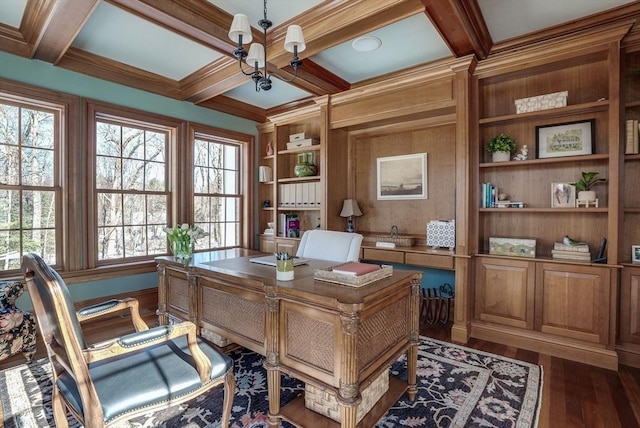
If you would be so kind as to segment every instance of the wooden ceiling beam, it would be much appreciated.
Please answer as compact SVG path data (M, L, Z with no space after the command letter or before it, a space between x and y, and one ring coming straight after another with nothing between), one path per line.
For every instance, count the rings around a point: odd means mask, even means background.
M181 95L177 82L171 79L131 66L71 47L61 59L58 65L63 68L108 81L117 83L137 89L157 94L176 99L180 99Z
M34 57L40 60L52 63L56 65L72 44L75 38L89 18L99 3L99 0L85 0L80 2L73 0L57 0L49 16L47 24L44 28L38 43L35 47L35 52Z
M486 58L490 51L493 43L480 9L477 0L441 0L437 2L430 0L421 0L425 13L456 58L470 54L474 54L480 59Z
M266 122L267 118L267 114L265 110L259 107L247 104L237 100L224 96L217 96L217 97L209 99L197 105L235 116L240 117L260 123Z

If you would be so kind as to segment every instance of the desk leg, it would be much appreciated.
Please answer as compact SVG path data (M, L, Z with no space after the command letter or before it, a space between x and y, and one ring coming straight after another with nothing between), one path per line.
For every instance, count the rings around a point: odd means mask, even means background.
M275 292L267 291L265 305L266 303L266 315L265 346L266 355L265 366L267 373L267 377L269 404L268 421L270 427L276 427L280 426L280 401L281 375L279 369L279 357L278 353L279 349L279 326L278 322L279 316L279 301Z
M417 393L417 361L418 347L415 343L409 346L406 354L407 358L407 384L408 382L407 394L410 400L413 401L415 400Z
M414 278L412 281L412 287L410 308L410 344L406 352L407 362L407 384L408 382L407 394L411 402L415 400L417 393L417 363L418 347L420 342L419 329L420 300L421 296L420 289L420 278Z
M269 407L268 422L270 427L280 427L280 398L281 376L278 369L267 368L267 379L268 387Z
M341 408L341 428L355 428L356 426L357 410L357 406L346 406L342 405Z

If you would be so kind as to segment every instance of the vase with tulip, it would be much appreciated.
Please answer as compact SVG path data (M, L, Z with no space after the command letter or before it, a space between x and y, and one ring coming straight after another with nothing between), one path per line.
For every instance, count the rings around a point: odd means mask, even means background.
M204 231L203 229L195 225L193 226L183 223L172 228L168 227L164 227L164 232L166 233L171 251L175 258L180 261L186 261L190 259L193 253L195 245L198 239L209 235L209 233Z

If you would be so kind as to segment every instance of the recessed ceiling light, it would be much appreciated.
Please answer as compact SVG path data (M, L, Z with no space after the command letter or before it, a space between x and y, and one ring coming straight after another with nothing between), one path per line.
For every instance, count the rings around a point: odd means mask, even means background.
M357 37L352 43L352 46L354 50L362 52L369 52L378 49L382 43L380 39L376 37L370 36Z

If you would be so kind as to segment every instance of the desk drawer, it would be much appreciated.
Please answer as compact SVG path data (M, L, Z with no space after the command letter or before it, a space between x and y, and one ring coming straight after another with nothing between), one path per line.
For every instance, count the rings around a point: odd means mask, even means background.
M363 250L363 259L374 260L401 264L405 263L404 258L404 252L400 251L395 251L375 249L365 248Z
M405 255L405 264L428 267L432 268L445 269L454 269L454 264L453 257L451 256L429 254L407 253Z

